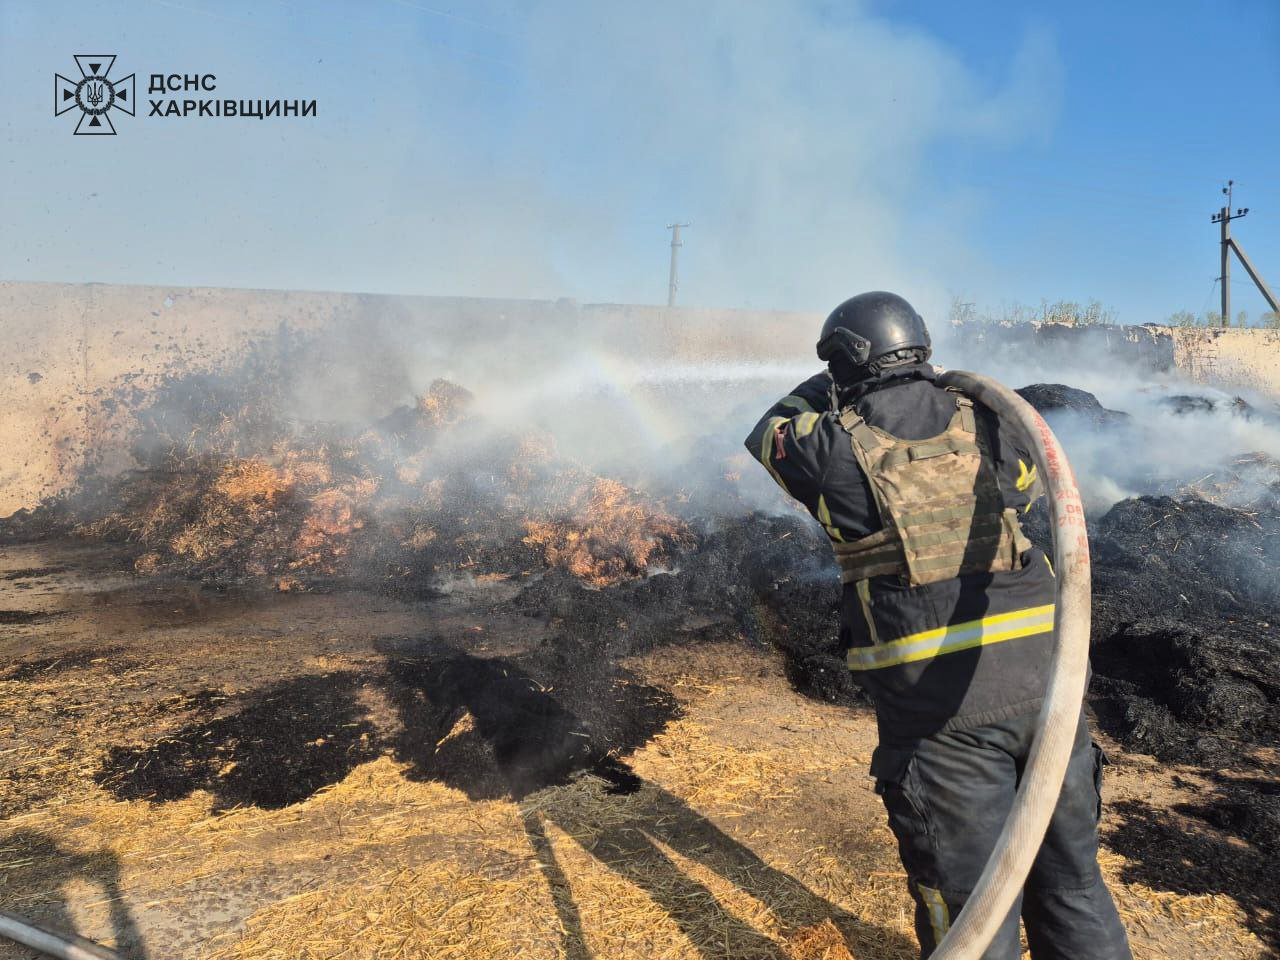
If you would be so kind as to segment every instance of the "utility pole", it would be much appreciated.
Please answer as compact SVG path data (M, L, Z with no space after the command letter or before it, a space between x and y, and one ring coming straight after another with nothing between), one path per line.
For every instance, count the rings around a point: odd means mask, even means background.
M1226 203L1210 221L1220 224L1221 304L1223 328L1231 325L1230 272L1230 253L1235 253L1251 279L1273 311L1280 314L1280 305L1270 289L1257 272L1243 250L1230 235L1230 220L1242 218L1249 213L1249 208L1238 208L1232 213L1233 179L1221 191L1228 198Z
M1234 218L1243 217L1248 211L1240 211L1233 217L1231 213L1231 204L1233 180L1229 180L1227 186L1222 188L1222 192L1227 198L1226 206L1222 207L1212 222L1218 222L1220 226L1220 275L1219 279L1221 286L1221 326L1228 327L1231 319L1230 276L1230 221Z
M668 297L667 305L670 307L675 305L676 295L678 288L678 250L682 245L680 230L691 225L687 223L674 223L667 225L667 229L672 231Z

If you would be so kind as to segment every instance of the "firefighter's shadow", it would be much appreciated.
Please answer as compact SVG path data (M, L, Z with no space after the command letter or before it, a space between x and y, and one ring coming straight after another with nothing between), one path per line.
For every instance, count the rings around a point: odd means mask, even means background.
M272 809L298 802L366 761L388 752L403 764L406 778L441 782L476 799L508 799L521 803L524 831L557 909L567 956L579 960L589 957L581 916L554 837L568 836L597 864L626 880L659 906L686 937L715 955L762 956L781 956L778 942L725 906L702 876L714 875L768 909L785 934L832 920L841 939L865 945L869 955L904 956L912 947L901 935L863 925L731 837L674 795L636 775L624 759L663 730L681 712L675 696L602 657L572 658L552 647L512 657L482 657L440 640L413 638L378 642L384 659L376 669L295 678L234 698L209 697L198 706L199 719L151 746L113 748L97 780L122 798L166 801L208 788L219 807L241 802ZM592 774L598 779L582 784L586 791L549 789Z
M521 811L525 830L556 909L562 933L562 948L568 960L591 960L592 955L568 875L547 824L574 840L579 848L656 904L701 956L718 957L844 956L850 946L866 957L904 957L915 953L915 944L897 932L869 924L814 893L805 884L773 866L676 797L655 784L643 781L637 791L612 805L582 804L577 799L548 797L546 801L527 804ZM738 906L758 915L757 903L767 909L778 940L725 905L745 894ZM732 887L727 896L712 889L716 877ZM651 927L635 935L662 935ZM676 858L696 864L695 870L686 869Z
M723 905L714 890L696 875L714 875L769 910L783 931L855 942L886 956L906 955L914 946L898 933L868 926L771 865L670 792L637 776L622 759L664 728L679 710L671 693L643 683L613 665L584 663L576 682L554 691L538 680L539 663L482 658L437 642L419 645L412 656L396 655L388 660L388 672L403 728L397 741L399 759L411 761L409 775L445 782L474 796L519 799L524 830L557 912L565 956L572 960L587 960L591 956L573 884L554 837L567 836L594 862L627 881L662 910L688 940L706 954L763 957L783 955L779 942ZM586 775L598 778L570 791L543 789ZM818 930L829 919L835 929Z
M95 902L107 904L110 929L118 956L132 960L146 960L147 955L143 939L121 890L119 862L113 853L103 850L87 853L65 847L46 834L32 830L19 830L0 837L0 845L19 866L6 871L0 883L0 902L21 914L24 919L53 933L75 939L80 936L67 885L75 881L89 884Z

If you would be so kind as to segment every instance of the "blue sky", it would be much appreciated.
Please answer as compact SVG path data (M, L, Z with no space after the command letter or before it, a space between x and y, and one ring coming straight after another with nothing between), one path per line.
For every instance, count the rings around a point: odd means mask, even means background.
M1217 229L1208 222L1226 177L1237 180L1237 204L1253 211L1234 231L1261 271L1280 288L1280 8L1275 2L1009 3L528 3L376 0L366 3L246 3L164 0L113 5L0 0L0 279L121 282L659 302L665 299L668 221L687 220L680 300L688 304L823 309L864 288L896 288L937 316L953 295L991 309L1013 302L1096 298L1134 324L1216 305ZM136 71L143 110L116 120L116 138L72 137L75 115L52 116L53 74L75 75L74 52L116 53L114 76ZM147 73L216 73L220 98L316 98L318 117L260 120L146 117ZM1265 304L1235 267L1234 305L1256 315Z

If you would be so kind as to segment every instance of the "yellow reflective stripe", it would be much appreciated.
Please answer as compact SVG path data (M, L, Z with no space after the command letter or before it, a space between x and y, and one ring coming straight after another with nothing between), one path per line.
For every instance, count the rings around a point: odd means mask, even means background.
M833 525L829 509L826 503L824 495L820 494L817 505L817 518L831 538L839 542L844 542L844 538L838 528Z
M818 414L814 412L804 412L793 418L795 435L798 437L804 437L811 433L819 418Z
M778 406L788 407L803 412L814 412L814 409L809 402L801 397L793 395L789 395L778 402Z
M850 670L870 670L899 665L972 648L1050 632L1054 625L1054 604L1049 604L920 632L877 646L852 648L847 654Z
M1025 491L1037 480L1037 468L1033 464L1029 471L1026 463L1019 458L1018 462L1019 468L1019 475L1016 481L1016 488L1020 493Z
M785 417L772 417L768 422L764 431L761 444L761 453L760 460L784 492L787 488L785 483L772 464L774 434L778 425L787 421Z
M949 909L939 890L920 884L916 884L919 890L927 908L934 940L934 948L938 945L949 930L950 924Z

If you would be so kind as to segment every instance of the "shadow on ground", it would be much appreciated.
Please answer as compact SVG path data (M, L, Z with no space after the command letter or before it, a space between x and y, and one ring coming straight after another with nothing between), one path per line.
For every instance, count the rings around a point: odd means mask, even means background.
M518 800L587 771L606 780L605 792L622 795L604 823L573 803L533 802L522 813L525 832L558 911L566 957L577 960L589 958L578 907L546 829L551 823L570 836L597 861L648 894L706 956L778 957L779 945L719 903L712 891L674 860L671 851L718 874L771 909L787 933L829 939L830 956L842 956L845 944L863 944L877 956L908 956L915 946L897 933L865 925L763 860L673 795L635 775L622 759L653 737L680 713L675 696L606 661L569 662L552 646L514 657L484 658L439 640L410 638L381 642L382 662L375 669L299 677L235 698L197 697L198 709L219 714L198 720L148 746L112 748L97 781L120 798L165 802L206 788L221 808L243 803L272 808L298 802L342 778L359 763L388 752L407 765L407 777L442 782L476 799L505 797Z
M408 641L389 646L386 690L396 708L402 728L391 741L396 758L409 763L409 778L435 780L464 791L472 799L521 798L538 789L564 783L575 774L587 770L609 780L620 793L632 790L640 783L620 759L645 744L679 714L678 703L668 691L643 682L620 666L602 660L562 663L556 650L541 650L513 658L482 659L441 641Z
M170 802L202 789L213 793L216 809L247 805L274 809L298 802L343 779L360 764L386 753L407 764L410 779L438 781L465 792L471 799L522 798L530 792L564 782L583 770L607 778L623 793L638 783L621 758L643 745L679 714L677 702L669 692L642 682L626 669L608 662L561 663L557 650L506 658L481 658L443 641L410 639L383 643L386 659L375 669L299 677L230 698L208 695L196 697L196 719L148 745L111 747L95 779L120 799Z
M0 836L0 847L15 865L7 868L0 884L0 902L27 921L56 934L73 938L80 936L71 909L62 891L66 884L76 880L88 882L100 891L100 900L109 904L109 922L117 953L128 960L146 960L147 954L142 938L120 889L120 865L114 854L107 850L85 853L64 848L52 837L35 830L20 830Z
M378 756L377 732L355 696L364 679L353 671L291 679L235 698L233 712L197 721L145 747L112 747L95 779L120 799L162 802L180 799L199 789L210 790L218 810L245 804L276 809L305 799L323 787L340 781L356 766ZM198 712L209 713L218 710L220 697L204 696Z
M590 960L580 914L546 828L549 822L571 837L598 862L642 890L665 911L699 952L707 957L774 958L780 956L778 944L720 904L712 890L684 870L667 851L671 851L720 876L767 907L778 919L784 936L797 948L806 940L808 949L794 955L839 958L850 945L859 948L856 956L896 957L915 956L916 944L900 933L869 925L812 892L807 886L767 863L678 798L653 783L641 781L621 809L628 815L598 822L580 805L551 803L532 806L523 812L524 829L552 895L563 932L562 945L567 960Z

